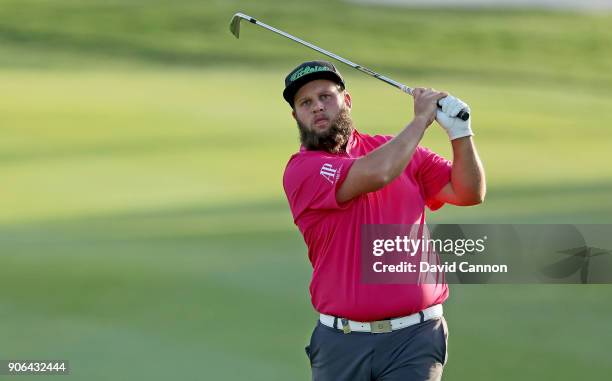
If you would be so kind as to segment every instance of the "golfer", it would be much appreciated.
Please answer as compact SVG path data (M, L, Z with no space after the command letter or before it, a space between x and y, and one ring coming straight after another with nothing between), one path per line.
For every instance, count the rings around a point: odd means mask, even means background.
M324 61L303 62L286 76L283 96L290 106L298 126L301 144L300 150L290 158L284 173L283 185L295 223L304 237L313 271L310 287L312 304L320 316L306 351L312 368L312 379L317 381L400 380L440 380L447 357L447 327L443 316L442 305L448 297L447 284L369 284L360 281L360 227L364 224L425 224L425 205L433 212L446 203L463 206L482 203L485 193L484 171L473 142L470 122L455 117L461 109L470 109L464 102L443 92L422 88L414 89L414 116L411 122L395 136L372 136L356 131L350 116L352 101L341 75L332 63ZM435 119L450 136L453 153L452 163L418 144Z

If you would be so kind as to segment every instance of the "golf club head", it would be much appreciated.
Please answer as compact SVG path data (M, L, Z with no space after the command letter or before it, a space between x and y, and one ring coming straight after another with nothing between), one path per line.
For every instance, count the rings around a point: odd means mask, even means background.
M240 13L236 13L232 18L230 25L230 30L233 35L237 38L239 38L240 32L240 22L243 18L244 19L251 21L252 18L250 16Z

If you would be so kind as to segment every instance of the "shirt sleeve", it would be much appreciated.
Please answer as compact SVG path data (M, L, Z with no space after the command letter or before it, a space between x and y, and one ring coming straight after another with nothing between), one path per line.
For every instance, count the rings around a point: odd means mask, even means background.
M449 161L426 148L418 146L416 151L419 157L419 164L417 172L421 188L423 192L425 203L430 210L434 211L442 207L445 203L432 199L446 184L450 182L452 163Z
M351 201L339 205L336 198L336 192L344 181L350 168L356 159L348 157L317 155L310 154L306 155L298 154L292 157L287 165L283 178L283 185L295 222L302 213L308 210L329 210L346 208Z

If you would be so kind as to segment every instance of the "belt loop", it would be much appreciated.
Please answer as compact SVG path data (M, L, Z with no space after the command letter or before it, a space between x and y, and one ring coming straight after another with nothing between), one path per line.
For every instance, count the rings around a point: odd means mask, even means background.
M333 328L336 329L338 329L337 325L338 317L334 316Z
M420 319L420 323L423 323L425 320L423 311L419 311Z

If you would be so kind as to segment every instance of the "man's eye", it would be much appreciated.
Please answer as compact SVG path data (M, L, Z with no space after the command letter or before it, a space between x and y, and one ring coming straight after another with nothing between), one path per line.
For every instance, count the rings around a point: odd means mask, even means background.
M329 98L329 95L327 94L323 94L322 96L321 94L321 99L325 100L325 99Z
M302 102L302 106L309 105L311 101L310 100L306 100Z

